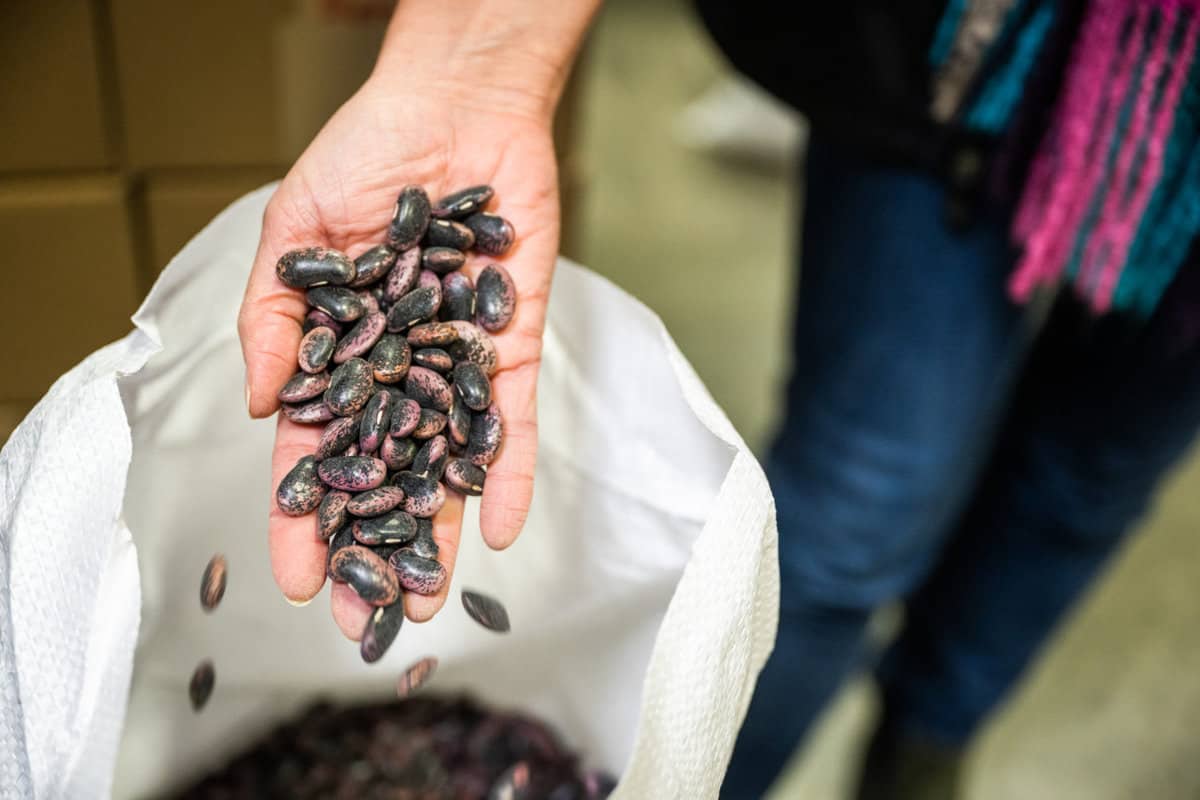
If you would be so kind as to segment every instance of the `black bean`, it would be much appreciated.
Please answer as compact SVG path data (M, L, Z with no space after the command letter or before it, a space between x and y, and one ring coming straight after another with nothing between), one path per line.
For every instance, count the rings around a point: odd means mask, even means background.
M347 511L357 517L375 517L391 511L401 504L404 498L403 492L399 487L391 486L382 486L356 495L348 501Z
M454 363L447 352L439 348L425 348L412 352L412 362L417 365L428 368L442 373L446 373L453 369Z
M356 544L339 549L330 559L330 572L335 581L345 582L368 604L376 606L388 606L400 599L400 587L397 577L385 561L368 548Z
M488 185L477 185L452 192L441 198L432 209L433 216L440 218L455 218L469 215L483 209L494 195L494 189Z
M486 466L494 460L502 442L503 427L499 411L496 405L492 403L485 412L473 416L466 452L467 457L475 464L479 466Z
M448 442L445 436L435 435L426 442L419 450L412 464L411 472L433 480L441 480L448 458Z
M202 608L207 612L213 611L218 605L223 597L226 588L227 572L227 562L223 555L217 554L212 557L206 566L202 578L200 592L200 600Z
M388 564L396 574L403 589L422 595L434 595L444 586L447 576L446 568L437 561L420 557L408 549L402 548L391 555Z
M355 263L339 251L322 247L311 247L291 251L283 255L276 264L276 276L285 284L293 288L310 288L326 284L345 285L356 277Z
M424 189L419 186L411 185L404 187L399 194L387 232L387 241L390 246L398 250L405 250L417 244L425 232L431 217L431 209L428 197Z
M397 258L397 252L385 244L381 244L367 250L355 259L356 277L348 285L353 288L359 288L368 286L383 277L393 266Z
M306 401L323 394L330 384L330 373L320 372L313 374L302 371L293 375L277 394L278 399L284 402L294 403Z
M323 540L327 540L334 536L346 524L347 514L347 505L352 495L344 491L337 490L328 492L321 502L317 513L318 537Z
M405 392L423 408L430 408L443 412L448 411L453 399L453 392L449 384L443 376L436 372L422 367L411 367L405 381Z
M332 488L353 492L365 491L382 485L387 475L386 465L381 459L360 455L327 458L318 463L317 470L320 478Z
M516 302L516 288L509 274L501 265L493 264L484 268L476 282L476 323L488 332L499 332L507 326L514 315Z
M449 247L425 247L422 253L422 267L441 275L451 272L460 268L465 264L466 256L462 251Z
M478 592L464 589L461 594L462 604L468 615L483 627L496 632L504 633L510 631L510 621L506 610L500 602L493 598Z
M215 681L215 671L211 660L203 660L195 669L190 679L188 692L190 702L194 712L198 712L205 706L213 690Z
M440 302L440 289L435 290L431 287L418 287L402 297L392 306L387 315L387 330L394 333L406 330L411 326L424 321L432 319L438 310Z
M387 275L382 285L382 299L388 303L393 303L415 288L421 268L421 248L413 247L399 254L395 264Z
M406 545L415 538L417 531L416 522L413 516L404 511L391 511L382 516L359 519L353 523L353 533L356 540L365 545L395 544Z
M368 358L373 371L373 376L375 380L385 384L390 384L398 382L407 374L411 361L411 350L404 336L396 334L384 334L373 348Z
M361 416L336 418L327 425L323 432L315 454L318 460L327 458L343 452L358 439Z
M325 402L334 413L340 416L351 416L365 407L373 392L373 373L369 364L361 358L350 358L332 372L330 385L324 396Z
M332 360L339 365L352 358L362 356L372 349L384 333L386 326L386 316L377 310L365 314L351 330L338 342Z
M463 494L475 496L482 494L486 474L483 469L464 458L456 458L448 461L444 471L444 479L447 486L458 491Z
M337 337L334 331L324 326L317 326L306 333L302 339L298 351L298 362L301 369L308 373L317 373L322 372L330 361L336 346Z
M318 475L317 462L312 455L302 457L280 482L277 488L276 496L277 504L281 511L290 516L300 516L311 512L318 507L328 489Z
M430 223L425 235L424 241L429 245L453 248L462 251L471 250L475 241L474 233L467 227L461 223L445 219L433 219Z
M463 219L463 223L475 234L475 250L491 255L502 255L510 248L515 238L515 232L513 226L505 219L499 215L481 212L469 216Z
M348 322L356 320L362 316L366 311L364 304L356 292L348 288L331 286L322 286L307 290L306 299L309 305L323 311L339 322Z
M391 395L387 392L381 391L372 396L363 410L359 431L359 452L365 455L375 453L387 431L391 416Z
M481 411L487 408L491 403L492 394L490 382L486 373L479 365L469 361L464 361L455 366L453 372L454 388L467 406L474 411Z
M379 660L389 648L401 629L405 616L403 594L400 599L391 605L375 608L368 618L363 630L360 641L360 655L364 662L373 663Z

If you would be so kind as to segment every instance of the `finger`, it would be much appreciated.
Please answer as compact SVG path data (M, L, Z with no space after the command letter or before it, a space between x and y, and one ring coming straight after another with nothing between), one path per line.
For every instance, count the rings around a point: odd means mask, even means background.
M360 640L368 618L372 611L372 607L358 596L348 584L335 582L332 587L331 596L331 610L335 622L344 635L353 641Z
M503 440L496 458L489 467L484 485L480 515L480 528L484 539L490 547L497 550L506 548L517 538L525 522L532 499L537 445L536 420L536 386L537 364L533 362L496 374L493 379L493 400L500 410L503 427Z
M299 459L314 452L321 434L321 427L299 425L281 416L278 423L272 462L271 502L268 529L270 560L275 581L289 601L296 603L306 603L319 592L325 580L325 563L327 544L318 538L314 513L299 517L289 516L279 509L275 493L280 481L295 465Z
M446 502L433 519L433 537L439 549L438 560L446 570L448 576L438 594L427 596L410 593L406 595L406 614L413 622L423 622L432 618L444 605L448 596L460 538L464 500L458 492L448 491Z
M251 270L238 319L238 328L246 370L246 398L249 414L255 418L267 417L280 406L275 393L296 370L296 354L302 333L301 324L307 309L302 293L279 282L275 274L274 264L282 254L301 245L278 220L280 213L272 201L264 216L263 231Z

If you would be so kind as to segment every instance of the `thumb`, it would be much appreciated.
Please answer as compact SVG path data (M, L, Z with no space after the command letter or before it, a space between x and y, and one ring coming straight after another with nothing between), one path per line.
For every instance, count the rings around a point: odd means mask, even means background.
M248 281L238 319L238 329L246 370L246 400L250 416L256 418L268 417L280 407L276 393L296 370L296 354L302 334L301 326L307 309L302 293L281 283L275 276L275 263L283 253L302 245L291 237L276 234L282 227L275 218L274 204L269 204L264 217L263 231Z

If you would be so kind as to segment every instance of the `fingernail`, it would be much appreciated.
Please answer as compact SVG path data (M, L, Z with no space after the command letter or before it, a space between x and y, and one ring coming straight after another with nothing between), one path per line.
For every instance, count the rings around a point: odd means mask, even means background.
M310 604L313 598L310 598L306 600L293 600L285 595L284 598L288 603L290 605L294 607L304 607Z
M245 380L244 389L244 395L247 414L250 415L250 410L251 390L248 375Z

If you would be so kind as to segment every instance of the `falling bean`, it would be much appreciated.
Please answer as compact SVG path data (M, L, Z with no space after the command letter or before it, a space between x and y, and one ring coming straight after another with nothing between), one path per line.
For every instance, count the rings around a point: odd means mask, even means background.
M491 403L492 394L489 378L481 366L469 361L464 361L455 366L453 372L454 388L467 406L474 411L481 411L487 408Z
M386 316L378 310L365 314L349 332L338 342L333 357L333 361L338 364L344 363L351 358L362 356L373 348L385 332L386 324Z
M388 244L396 250L406 250L416 245L424 234L431 217L431 209L428 197L424 189L419 186L410 185L404 187L399 194L387 232Z
M368 548L358 545L351 545L338 550L333 556L330 563L330 571L336 581L347 583L368 604L376 606L386 606L396 602L400 596L400 587L397 577L385 561Z
M190 701L193 711L198 712L206 705L214 687L215 679L215 671L212 661L206 659L196 667L190 679L188 692Z
M340 416L350 416L363 409L369 400L373 389L373 374L370 365L362 358L351 358L342 364L332 373L330 385L324 396L325 402L334 413Z
M383 243L367 250L355 259L356 276L348 285L352 288L359 288L368 286L383 277L393 266L397 258L397 252Z
M298 351L298 362L301 369L308 373L321 373L330 361L336 346L336 333L326 326L317 326L305 334L300 343Z
M502 442L503 427L499 410L496 405L492 403L485 412L474 415L471 425L466 452L468 458L475 464L479 466L486 466L494 460Z
M399 487L391 486L383 486L358 494L351 498L347 506L347 511L357 517L375 517L387 513L401 504L404 498L403 492Z
M283 255L276 264L276 274L283 283L293 288L309 288L327 284L340 285L347 284L356 277L355 264L341 252L323 247L312 247L290 251Z
M507 611L501 603L493 598L478 592L464 589L461 594L462 604L468 615L484 628L501 633L510 631L510 623Z
M322 286L307 290L306 300L310 306L314 307L324 312L339 322L348 322L356 320L364 314L366 310L357 293L348 288L331 286Z
M360 641L360 656L365 663L377 662L391 646L402 626L405 616L403 594L399 599L391 605L375 608L369 616L362 633Z
M292 403L306 401L323 394L330 384L330 373L322 372L314 374L302 371L297 373L276 393L279 400Z
M435 560L423 558L406 549L400 549L391 555L388 564L396 574L403 589L422 595L430 595L437 594L446 582L447 573L443 565Z
M375 380L385 384L395 383L403 379L410 366L412 353L411 349L403 336L395 334L384 334L375 345L370 354L368 359L373 371L373 376Z
M319 506L327 490L319 475L316 459L310 455L301 458L287 475L281 480L276 493L277 504L281 511L290 516L300 516L311 512Z
M400 698L405 698L419 690L432 676L438 666L438 658L431 656L427 656L407 668L400 678L397 685L397 693Z
M495 214L481 212L469 216L463 219L463 223L475 233L475 249L480 252L496 256L504 254L511 246L515 238L515 232L512 225L502 217Z
M453 248L460 251L467 251L473 247L475 240L474 233L466 226L459 222L445 219L435 219L430 222L424 240L429 246Z
M323 432L315 454L318 461L344 452L358 438L361 416L356 416L350 417L343 417L334 420L327 425Z
M476 323L488 332L499 332L507 326L514 315L516 302L516 288L506 269L496 263L485 267L480 274L476 283Z
M320 461L317 468L320 479L333 488L353 492L360 492L381 486L387 475L386 463L376 457L361 456L333 457Z
M347 505L352 495L344 491L336 490L328 492L318 507L317 519L318 527L318 537L322 540L327 540L334 536L346 523L347 515Z
M200 592L200 600L202 608L207 612L213 611L222 599L226 588L227 564L223 555L217 554L212 557L206 566L202 578Z
M372 396L363 410L358 442L360 454L373 454L378 448L387 431L391 416L391 393L381 391Z
M444 479L447 485L463 494L475 496L482 494L486 474L483 469L464 458L450 459L446 464L444 472Z

